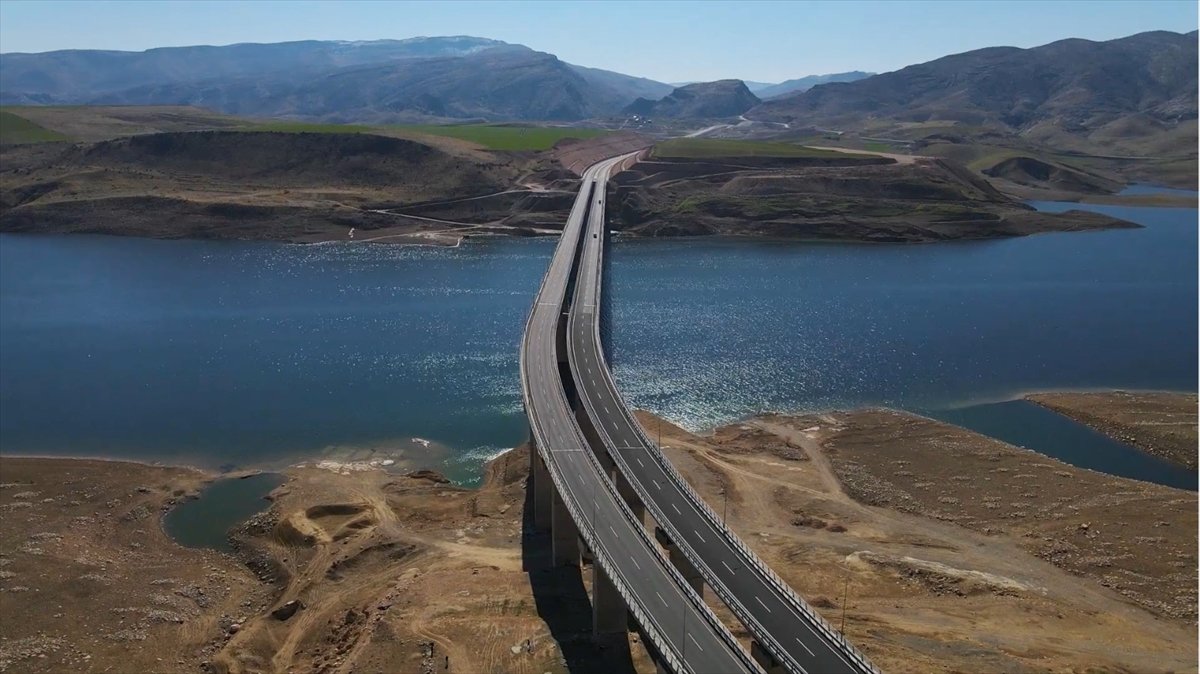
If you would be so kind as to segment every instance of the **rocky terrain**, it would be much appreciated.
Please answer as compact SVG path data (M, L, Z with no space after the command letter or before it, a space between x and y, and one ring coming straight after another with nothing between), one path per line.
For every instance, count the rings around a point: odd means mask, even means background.
M264 510L231 533L237 557L180 547L165 537L158 518L213 476L187 469L90 460L1 458L0 607L0 672L301 672L403 671L436 672L651 672L653 667L635 633L602 649L591 644L588 570L548 566L548 536L534 531L525 515L528 449L518 448L489 463L481 489L462 489L427 469L400 474L327 462L292 467ZM695 488L785 580L888 672L1186 671L1196 663L1196 494L1094 473L939 422L882 409L799 416L767 415L698 436L639 412L641 421ZM717 612L742 640L749 635L708 592ZM1107 399L1102 416L1123 413L1117 396Z
M914 242L1018 236L1042 232L1131 227L1138 225L1093 213L1074 211L1063 214L1040 213L996 190L986 181L953 162L932 159L835 153L806 157L737 157L685 158L652 156L617 176L611 184L609 203L615 207L611 228L643 236L697 236L716 235L883 242Z

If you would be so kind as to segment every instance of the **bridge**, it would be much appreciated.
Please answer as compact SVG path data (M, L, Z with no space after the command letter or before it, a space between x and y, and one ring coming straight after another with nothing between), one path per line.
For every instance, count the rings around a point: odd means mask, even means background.
M624 630L626 611L634 617L661 669L677 672L711 672L875 673L879 671L758 558L690 487L641 428L618 392L605 358L599 332L604 248L607 239L604 205L608 177L637 156L633 153L601 161L585 171L581 188L531 312L522 349L522 384L536 452L531 452L535 520L551 530L554 563L577 564L580 547L592 555L594 628L600 632ZM749 653L739 645L702 600L707 585L754 636ZM653 539L645 523L647 513L653 522Z

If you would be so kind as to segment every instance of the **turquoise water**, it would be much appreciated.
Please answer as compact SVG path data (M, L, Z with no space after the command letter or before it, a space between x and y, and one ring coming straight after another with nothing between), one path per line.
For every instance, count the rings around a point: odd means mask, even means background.
M1002 440L1011 444L1048 454L1074 465L1105 473L1115 474L1183 489L1197 491L1197 474L1139 450L1036 404L1023 400L1016 400L932 412L938 418Z
M240 478L217 480L203 489L198 499L185 501L168 512L163 521L164 529L170 537L182 545L189 547L203 547L226 551L232 551L227 535L229 530L269 506L264 497L286 480L281 474L262 473Z
M454 480L475 481L481 460L523 440L527 428L520 402L517 348L527 311L554 244L552 240L483 239L452 249L353 244L311 245L2 235L0 239L0 451L143 458L220 466L275 465L313 456L380 453L441 466ZM1145 223L1146 229L1045 235L1012 240L900 246L707 241L618 241L611 252L607 331L617 378L630 401L696 430L768 409L807 410L880 404L925 411L1003 400L1033 389L1126 388L1197 390L1197 210L1085 206Z

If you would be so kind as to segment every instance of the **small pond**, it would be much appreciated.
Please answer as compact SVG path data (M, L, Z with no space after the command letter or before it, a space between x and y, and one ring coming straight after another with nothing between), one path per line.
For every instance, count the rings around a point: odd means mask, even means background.
M233 552L227 537L229 530L269 506L264 497L287 480L283 475L275 473L260 473L245 477L219 479L205 488L198 498L183 502L170 511L164 519L164 526L167 533L173 540L186 547L215 549L226 552Z

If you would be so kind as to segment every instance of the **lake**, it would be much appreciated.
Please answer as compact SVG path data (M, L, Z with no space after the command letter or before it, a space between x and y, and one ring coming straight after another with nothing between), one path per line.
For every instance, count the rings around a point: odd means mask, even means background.
M527 429L520 401L517 348L529 306L554 244L550 239L478 239L455 248L344 244L317 245L0 235L0 451L154 459L208 466L275 466L315 456L395 456L438 466L459 483L477 482L481 461L524 439ZM1145 229L1045 235L1010 240L897 246L713 241L617 241L609 257L606 334L618 380L629 401L697 431L763 410L811 410L883 404L927 413L1008 399L1031 389L1135 388L1197 390L1197 210L1087 206L1148 225Z

